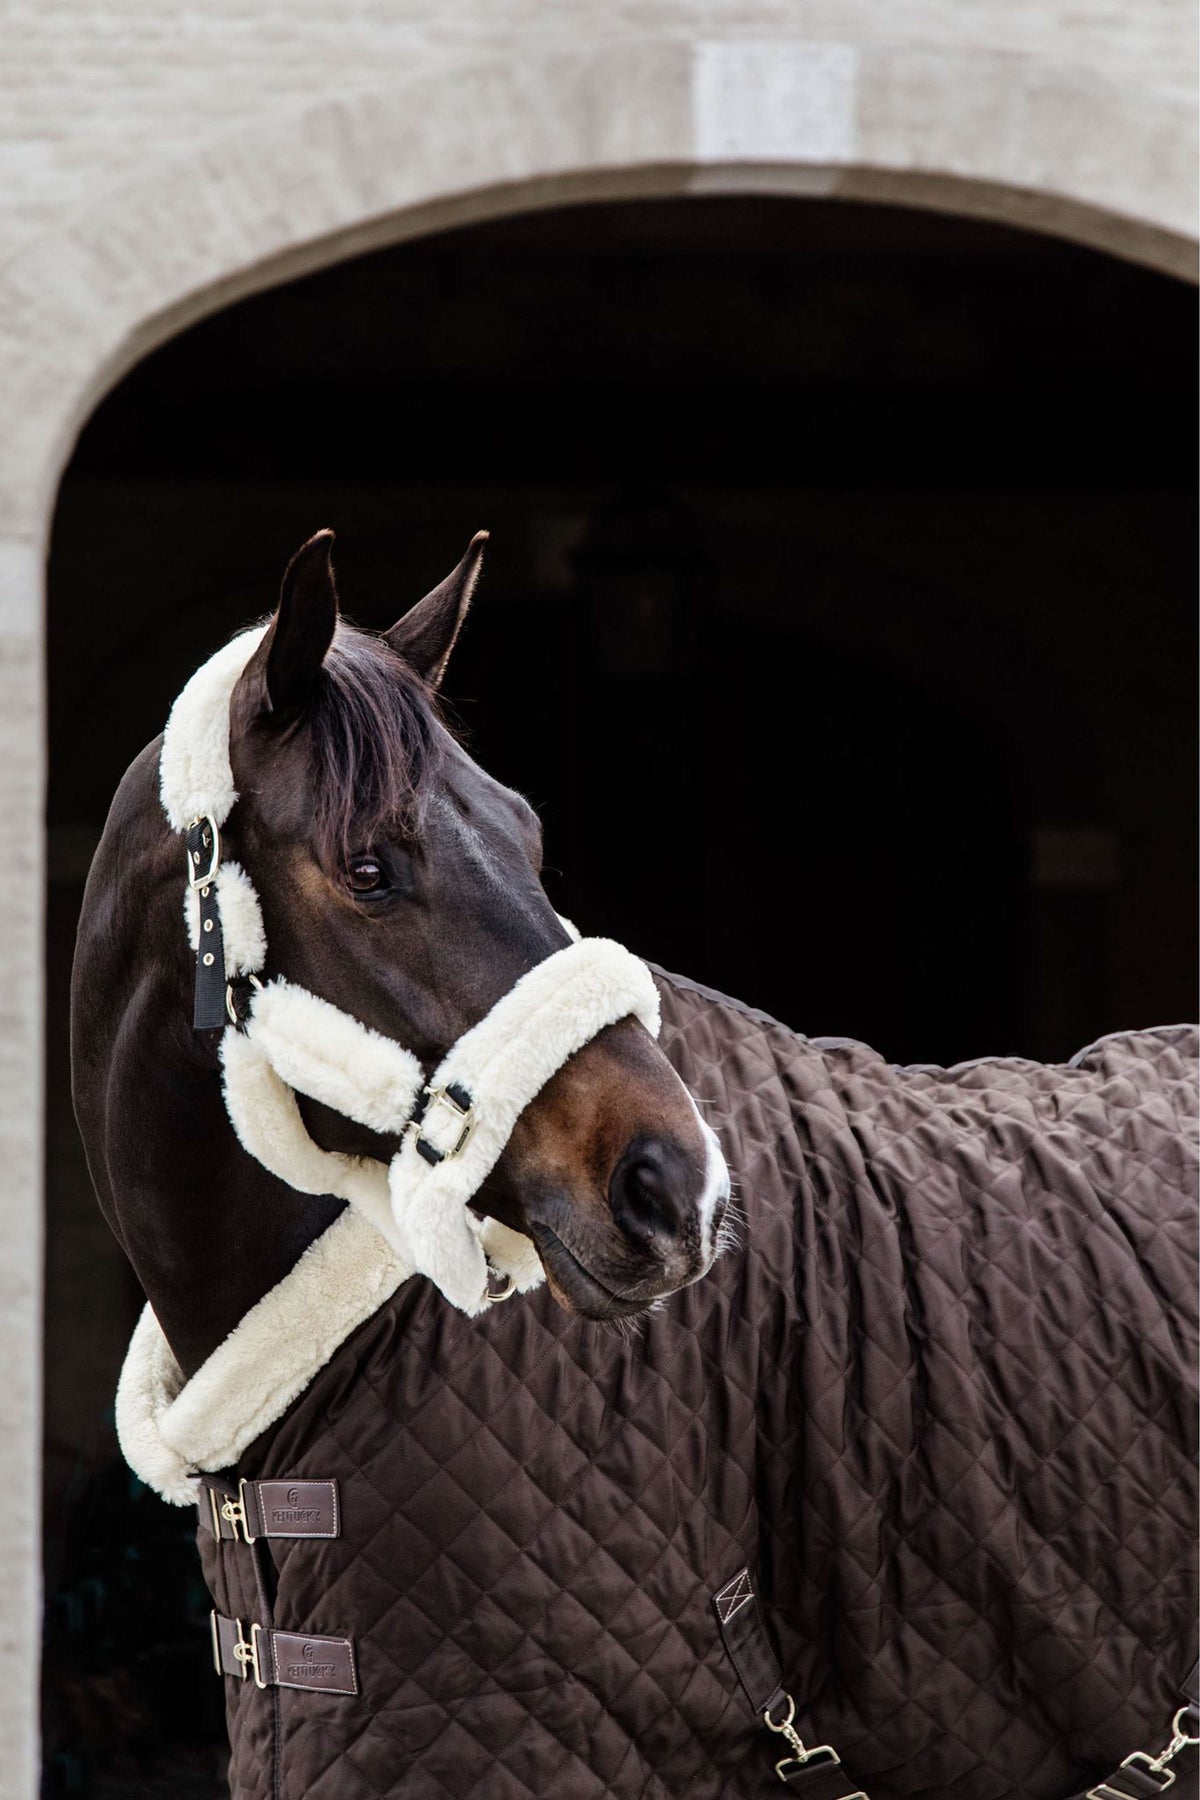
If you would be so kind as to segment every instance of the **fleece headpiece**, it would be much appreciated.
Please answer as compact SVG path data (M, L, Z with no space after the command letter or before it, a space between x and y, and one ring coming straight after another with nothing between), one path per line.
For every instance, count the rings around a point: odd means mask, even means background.
M268 955L261 908L250 876L235 862L220 860L220 832L237 800L229 754L229 710L234 687L263 635L261 628L233 639L196 672L178 697L166 726L160 764L160 797L171 827L185 836L190 880L184 915L201 976L217 971L229 1011L220 1044L225 1105L243 1147L275 1176L302 1193L341 1196L378 1231L407 1267L430 1278L451 1303L470 1315L543 1279L540 1261L528 1240L493 1221L479 1221L467 1205L501 1155L519 1115L563 1064L606 1026L632 1014L655 1036L659 1028L658 993L644 964L610 939L578 939L527 972L447 1053L428 1084L414 1053L283 977L261 979ZM322 1150L304 1128L296 1098L299 1092L384 1135L402 1134L401 1147L389 1163ZM233 1001L235 982L247 996L244 1008ZM503 1281L499 1293L490 1288L489 1268Z

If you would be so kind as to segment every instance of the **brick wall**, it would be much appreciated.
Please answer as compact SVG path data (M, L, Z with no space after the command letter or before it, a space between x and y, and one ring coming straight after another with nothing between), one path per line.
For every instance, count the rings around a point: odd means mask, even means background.
M520 57L531 39L542 50L625 38L631 34L789 36L986 47L1085 68L1124 83L1168 86L1191 80L1192 9L1178 0L1131 0L1119 7L1098 0L1053 4L1051 0L722 0L659 0L613 5L592 0L365 0L340 8L321 0L212 0L203 6L158 6L143 0L54 0L50 3L8 5L0 131L0 226L7 249L153 158L191 150L232 127L310 102L317 96L406 79L412 70L495 53Z

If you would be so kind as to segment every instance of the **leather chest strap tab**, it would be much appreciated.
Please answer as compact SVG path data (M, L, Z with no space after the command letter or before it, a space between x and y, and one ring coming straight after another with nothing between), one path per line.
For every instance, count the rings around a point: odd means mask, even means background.
M335 1479L241 1480L236 1489L217 1479L201 1477L200 1523L220 1539L252 1543L258 1539L334 1539L340 1536L341 1524L338 1484Z
M353 1642L348 1639L292 1633L226 1617L215 1612L211 1614L213 1658L217 1673L243 1681L253 1679L259 1688L282 1687L355 1697L359 1691Z

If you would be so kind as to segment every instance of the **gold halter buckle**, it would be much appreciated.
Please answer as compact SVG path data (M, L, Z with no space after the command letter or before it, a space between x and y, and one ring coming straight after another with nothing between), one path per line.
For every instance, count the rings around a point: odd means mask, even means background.
M428 1162L433 1164L457 1158L463 1151L476 1127L475 1102L459 1084L452 1083L424 1089L424 1105L406 1128L405 1135L413 1137L417 1151ZM445 1149L426 1135L426 1129L436 1108L449 1115L458 1135Z
M214 880L221 864L221 842L219 829L215 819L211 813L198 815L189 823L187 830L189 834L199 825L207 825L210 845L209 863L206 869L200 870L200 852L189 850L187 855L189 888L194 890L206 887Z

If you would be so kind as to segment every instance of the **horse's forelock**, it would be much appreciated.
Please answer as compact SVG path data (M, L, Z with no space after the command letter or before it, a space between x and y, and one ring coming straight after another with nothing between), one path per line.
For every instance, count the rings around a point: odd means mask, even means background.
M313 773L313 815L316 854L330 870L352 853L369 850L378 835L393 831L409 836L418 828L421 803L437 761L436 714L427 688L384 641L342 623L325 661L307 719Z

